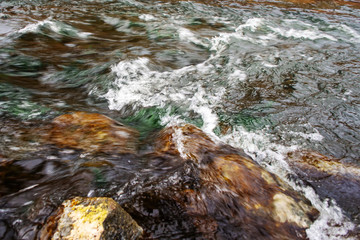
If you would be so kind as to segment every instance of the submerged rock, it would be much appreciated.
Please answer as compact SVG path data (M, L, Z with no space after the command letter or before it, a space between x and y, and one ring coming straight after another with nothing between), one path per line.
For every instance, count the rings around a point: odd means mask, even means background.
M122 153L136 153L138 138L139 133L137 131L125 126L120 123L105 116L97 113L75 112L74 113L61 115L53 120L52 125L48 135L48 140L60 147L68 147L85 150L91 152Z
M358 167L342 163L339 160L327 157L319 153L306 151L296 151L288 154L288 160L289 164L294 171L301 179L314 188L318 195L322 198L327 198L335 200L340 207L344 210L346 214L354 220L360 223L360 168Z
M268 172L256 163L242 151L229 146L215 143L204 133L199 129L191 125L171 127L163 130L160 134L155 144L156 151L164 154L177 155L193 164L196 169L192 176L198 184L190 186L187 184L181 188L170 187L162 193L158 194L159 200L170 199L174 201L183 208L187 215L192 219L193 223L206 238L227 239L306 239L305 231L317 217L318 211L311 206L310 202L274 175Z
M112 199L103 197L93 198L76 197L72 199L64 201L55 214L49 218L47 222L44 226L40 234L40 240L55 239L71 240L75 239L82 240L93 240L100 239L104 240L123 239L138 239L142 234L143 230L131 217L127 212L121 208L119 204Z

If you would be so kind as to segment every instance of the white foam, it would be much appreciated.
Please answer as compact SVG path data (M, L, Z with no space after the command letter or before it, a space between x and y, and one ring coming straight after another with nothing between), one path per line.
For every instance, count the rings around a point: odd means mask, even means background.
M112 67L112 71L116 76L115 82L113 83L114 87L105 94L105 98L108 99L110 109L121 109L129 104L135 108L140 107L148 107L152 106L165 107L167 103L173 103L182 106L199 114L202 118L204 123L202 128L207 133L215 138L213 130L217 125L218 117L213 111L214 106L220 102L222 97L225 92L225 88L211 84L205 89L200 82L188 82L184 81L185 77L190 74L195 75L201 75L203 70L210 67L203 63L199 65L189 66L179 69L173 71L161 72L150 70L148 66L149 62L148 58L137 58L139 59L122 61Z
M259 30L264 24L264 19L260 18L252 18L247 20L244 24L240 25L236 28L235 32L229 33L220 33L219 36L215 37L211 40L211 50L221 52L227 48L232 39L247 41L256 44L267 45L270 41L274 39L275 35L271 34L262 35L258 36L249 36L249 32L255 32Z
M341 25L335 26L337 27L341 30L352 37L349 39L347 39L351 42L358 42L359 44L360 40L360 35L357 31L350 27L344 24L339 24Z
M208 44L205 43L201 40L197 38L193 32L188 29L184 28L185 27L181 27L179 28L178 29L179 39L182 41L190 42L201 46L208 47Z
M222 137L221 140L235 147L243 148L247 154L248 154L261 165L267 168L271 172L277 175L293 187L297 191L303 193L306 198L309 199L314 207L319 210L320 215L317 219L306 232L310 240L319 240L328 239L332 240L339 239L356 239L354 238L348 238L347 233L355 228L355 225L348 219L344 216L341 210L336 204L335 202L330 202L328 200L322 201L312 188L301 185L290 180L286 176L292 172L287 163L285 157L288 152L292 152L300 148L300 146L294 145L289 146L279 145L270 141L270 139L265 131L250 132L241 127L236 127L234 131L231 133ZM314 138L313 140L320 141L322 137L317 136L315 137L311 134L297 134L306 138Z
M275 22L270 19L256 18L250 18L245 23L238 26L234 32L230 33L220 33L219 36L215 37L211 40L211 51L222 52L227 48L233 39L235 39L249 42L254 44L266 46L274 41L284 41L280 37L315 40L320 39L327 39L333 41L338 41L338 39L320 30L314 25L297 20L289 19L285 19L279 23ZM356 31L344 25L342 28L357 39L359 36Z
M229 81L241 81L241 82L246 80L247 77L246 72L239 69L237 69L229 75Z
M338 40L334 37L330 35L314 30L304 30L290 29L286 29L278 27L270 27L271 30L280 35L288 38L305 39L315 40L319 39L326 38L333 41L337 41Z
M186 122L182 119L181 119L179 115L174 115L170 114L171 109L169 108L167 112L164 116L161 117L160 122L161 125L169 127L174 126L179 126L184 124Z
M217 114L213 112L212 107L215 104L220 100L225 92L225 88L219 88L216 95L210 96L209 96L201 86L197 86L197 92L195 93L191 99L191 104L189 108L200 114L202 118L204 123L203 122L202 130L216 140L217 138L213 131L216 127L218 123L218 118Z
M176 146L175 146L179 153L180 153L180 157L184 159L187 159L186 151L185 151L183 142L185 137L183 134L181 129L175 129L173 136L172 136Z
M237 27L235 31L238 32L243 32L244 29L248 29L253 32L255 31L264 24L264 19L260 18L251 18L246 21L245 24L243 24Z
M301 136L303 138L315 141L321 141L323 140L323 136L318 132L317 131L313 133L296 132L292 131L288 131L288 133L294 136Z
M143 14L139 16L139 19L146 21L152 21L156 20L156 17L150 14Z
M277 65L276 65L266 62L262 62L263 66L270 68L274 68L279 66Z
M54 32L61 35L64 34L61 32L67 31L65 32L71 33L72 36L82 38L87 38L92 33L85 32L81 32L71 26L61 22L53 20L50 18L45 20L37 22L38 23L29 24L23 28L17 31L17 33L23 34L28 33L41 33L41 27L45 27Z
M108 24L114 26L115 26L121 23L121 20L118 18L111 17L107 16L103 16L103 21Z

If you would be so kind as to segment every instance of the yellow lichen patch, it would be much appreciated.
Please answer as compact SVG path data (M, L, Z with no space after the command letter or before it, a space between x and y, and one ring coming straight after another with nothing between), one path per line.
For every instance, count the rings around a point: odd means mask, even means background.
M103 197L95 198L77 197L71 200L66 200L58 209L55 215L49 218L47 223L44 226L40 234L42 240L46 240L50 239L57 240L98 240L129 239L137 239L143 232L142 228L133 220L129 214L122 209L120 205L110 198Z
M304 213L305 212L300 205L296 203L294 199L282 193L278 193L274 195L273 200L273 216L274 220L278 221L282 223L288 222L290 223L294 223L301 227L305 228L309 227L311 221L309 219Z
M93 239L95 240L100 238L104 230L103 226L103 222L104 222L109 213L108 204L103 203L95 205L87 205L79 204L79 199L75 199L67 201L63 204L64 206L64 213L58 222L57 230L54 235L52 239L61 239L65 240L76 239Z

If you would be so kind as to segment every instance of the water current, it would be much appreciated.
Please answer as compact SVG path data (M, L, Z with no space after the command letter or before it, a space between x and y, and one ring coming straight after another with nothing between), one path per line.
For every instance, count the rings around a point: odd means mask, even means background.
M115 161L111 156L96 156L113 167L102 170L95 168L85 169L81 167L88 155L72 150L61 150L43 145L35 140L23 139L23 131L41 126L58 115L71 111L82 111L102 113L139 130L142 139L151 139L151 134L164 127L182 123L190 123L199 127L215 141L223 142L242 149L261 165L277 175L307 197L320 212L320 216L307 231L309 239L356 239L347 234L358 227L357 221L350 219L334 201L318 197L313 189L290 177L292 173L285 158L288 152L296 150L311 150L339 159L343 163L360 167L360 4L355 1L165 1L107 0L50 0L16 1L0 1L0 157L17 161L15 165L1 172L0 237L7 239L31 239L36 224L27 222L20 217L23 212L47 192L46 202L52 206L68 196L77 193L91 196L107 194L115 198L130 181L136 192L145 179L161 176L165 169L175 166L155 166L145 158L138 161L130 156ZM192 238L175 232L171 238ZM41 208L44 219L47 215L50 208ZM148 147L145 140L141 149L145 152ZM180 181L174 176L168 181Z

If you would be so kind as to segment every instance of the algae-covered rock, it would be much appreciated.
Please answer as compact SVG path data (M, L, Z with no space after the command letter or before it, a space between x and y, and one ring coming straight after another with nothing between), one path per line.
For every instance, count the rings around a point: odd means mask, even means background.
M306 230L317 217L318 211L301 195L280 179L266 170L255 162L241 150L235 149L227 145L217 144L199 129L191 125L176 126L165 129L160 133L155 145L157 151L164 153L181 156L184 160L192 162L198 170L193 177L198 182L198 186L191 189L176 190L172 189L173 193L163 194L163 197L172 199L182 206L189 216L193 218L194 225L207 237L221 239L236 238L251 239L307 239Z
M97 113L75 112L74 113L61 115L53 120L52 125L48 135L48 140L53 143L61 147L68 147L85 150L91 152L122 153L135 153L137 148L138 136L139 135L137 131L125 126L120 123L105 116Z
M131 217L126 211L122 209L120 205L112 199L103 197L93 198L76 197L72 199L64 201L55 214L49 218L47 222L44 226L40 234L40 239L44 240L48 239L79 240L96 240L100 239L104 240L123 239L138 239L142 234L143 230Z
M296 151L288 154L288 161L290 166L297 175L304 181L314 188L318 195L322 198L329 198L335 200L338 205L344 210L346 214L354 220L360 223L360 168L349 164L341 163L338 159L331 158L315 152L303 151Z

